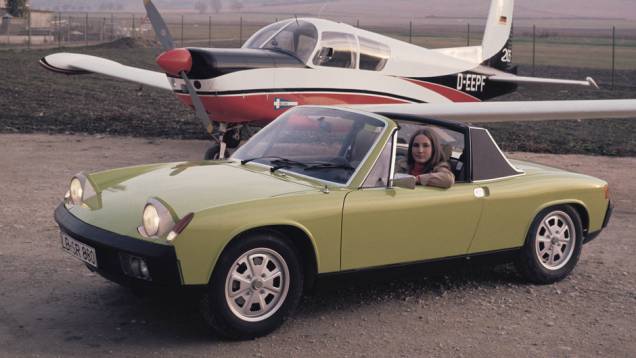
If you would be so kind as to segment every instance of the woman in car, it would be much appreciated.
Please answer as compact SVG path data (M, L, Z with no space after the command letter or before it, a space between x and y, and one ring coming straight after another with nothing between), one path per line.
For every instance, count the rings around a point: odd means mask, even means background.
M427 186L437 187L446 189L451 187L454 183L455 177L451 169L446 156L443 150L438 136L432 128L428 127L419 130L413 134L410 140L409 145L407 158L397 162L399 172L407 173L416 177L417 184Z

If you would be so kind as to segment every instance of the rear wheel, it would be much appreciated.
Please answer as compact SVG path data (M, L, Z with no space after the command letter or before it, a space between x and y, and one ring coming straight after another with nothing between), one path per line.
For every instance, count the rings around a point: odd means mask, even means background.
M547 208L540 212L534 220L528 233L525 245L515 263L518 270L529 281L540 284L547 284L562 280L573 270L577 263L581 252L583 235L581 219L576 210L569 205Z
M295 309L301 297L303 282L302 270L295 251L283 239L267 234L256 234L240 239L228 247L220 258L203 301L203 314L210 327L218 334L229 339L246 339L265 335L279 327Z

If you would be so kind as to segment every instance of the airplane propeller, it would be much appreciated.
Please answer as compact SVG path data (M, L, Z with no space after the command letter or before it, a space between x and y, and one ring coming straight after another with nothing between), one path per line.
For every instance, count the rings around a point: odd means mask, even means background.
M200 120L207 134L213 135L213 126L203 104L194 87L187 76L186 72L190 70L192 63L192 59L188 50L175 49L174 41L165 22L157 9L151 0L144 0L144 6L151 24L155 32L156 36L162 47L164 53L159 56L157 61L163 68L162 63L175 70L168 73L177 75L183 79L187 90L191 98L195 111L196 118ZM183 56L186 51L187 55Z

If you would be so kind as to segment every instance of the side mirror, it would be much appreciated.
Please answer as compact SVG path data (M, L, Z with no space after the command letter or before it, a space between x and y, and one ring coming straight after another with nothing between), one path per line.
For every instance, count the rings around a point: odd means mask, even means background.
M417 180L415 176L410 175L406 174L399 173L395 174L392 182L392 186L394 187L398 187L408 189L415 189Z

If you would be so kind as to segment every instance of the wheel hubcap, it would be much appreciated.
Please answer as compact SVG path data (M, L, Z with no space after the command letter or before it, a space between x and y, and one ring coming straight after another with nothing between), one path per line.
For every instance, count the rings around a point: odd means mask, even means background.
M576 245L576 234L574 225L569 215L561 211L554 211L545 216L538 228L535 239L535 248L536 254L542 266L549 270L558 270L568 263L574 250L574 245Z
M256 248L245 253L236 260L229 271L226 280L225 298L232 313L242 320L253 322L265 320L277 312L285 300L289 289L289 269L284 259L276 252L267 248Z

